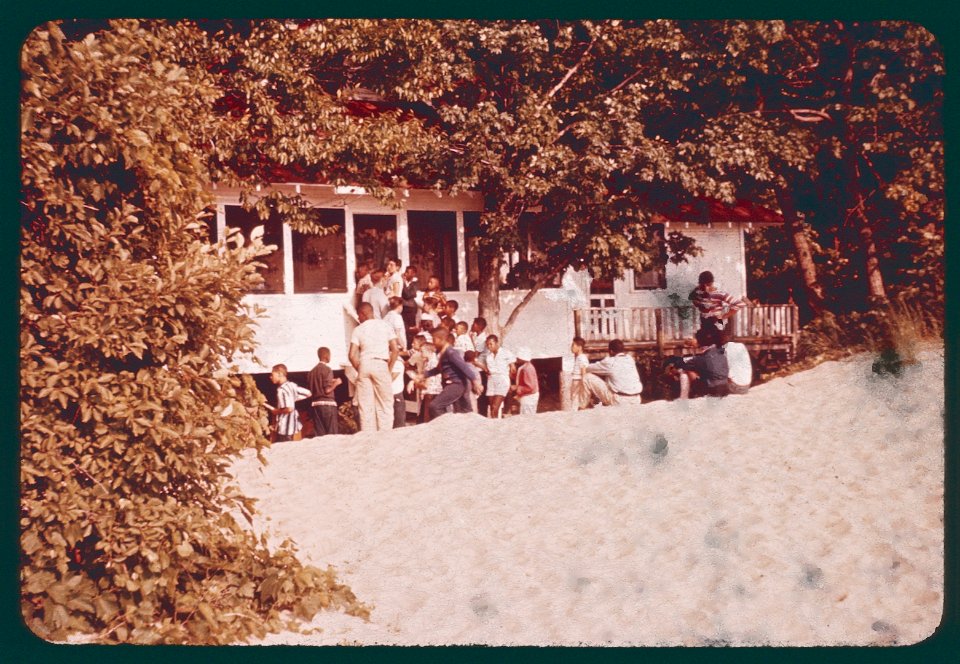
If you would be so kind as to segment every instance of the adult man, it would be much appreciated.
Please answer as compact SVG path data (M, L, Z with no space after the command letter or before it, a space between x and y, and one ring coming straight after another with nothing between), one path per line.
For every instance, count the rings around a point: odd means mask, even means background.
M389 309L389 300L383 288L384 269L379 268L375 268L371 273L372 286L367 289L362 296L362 302L371 304L374 317L380 319Z
M609 354L605 359L587 366L583 379L583 388L592 397L597 399L604 405L616 405L622 403L641 403L642 384L634 358L625 352L624 343L618 339L614 339L609 342L608 350Z
M383 317L383 320L388 323L395 333L401 350L405 350L407 346L406 341L406 331L403 319L401 315L402 303L402 298L393 296L388 299L388 308L386 313Z
M737 311L746 306L749 302L745 297L735 298L728 293L719 289L715 286L713 273L709 271L702 271L698 278L698 287L691 291L689 298L700 313L700 319L701 327L708 326L721 330L724 326L723 321L733 316Z
M697 331L695 338L698 345L705 350L693 356L681 358L669 358L667 363L679 370L680 390L680 399L690 398L691 393L695 396L703 395L723 397L729 394L729 367L726 355L722 347L722 333L713 326L704 326Z
M433 342L437 349L439 360L439 365L419 377L418 386L422 388L426 386L425 379L438 374L442 375L442 391L433 397L428 408L430 419L434 419L447 411L451 404L455 413L471 412L472 408L467 385L472 384L474 393L479 395L483 389L478 374L452 346L449 331L442 327L433 332Z
M331 354L329 348L321 347L317 350L319 362L308 374L307 381L312 397L310 402L313 422L316 436L320 436L339 433L337 404L334 394L334 389L342 383L341 379L334 377L333 372L329 365Z
M753 370L749 352L744 344L729 340L728 334L724 331L721 338L722 347L727 359L729 370L728 374L730 394L742 395L747 393L752 382Z
M359 324L352 333L349 352L349 360L358 373L356 384L356 391L361 431L372 431L391 429L393 424L393 402L392 379L390 370L399 354L399 348L394 332L387 323L374 317L373 307L367 302L363 302L358 309Z
M401 315L408 332L416 330L417 326L417 318L418 304L416 299L419 286L419 281L417 278L417 268L409 264L404 271L402 277L402 287L400 296L403 301Z
M357 265L356 274L356 288L354 298L354 308L358 307L362 301L362 297L366 290L370 288L373 284L371 275L372 265L371 261L366 261Z

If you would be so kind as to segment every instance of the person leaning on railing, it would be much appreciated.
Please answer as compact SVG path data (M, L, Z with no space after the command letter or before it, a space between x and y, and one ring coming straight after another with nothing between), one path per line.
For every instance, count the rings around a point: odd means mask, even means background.
M721 331L724 327L723 321L733 316L736 312L749 304L749 300L745 297L735 298L728 293L717 288L714 282L714 277L711 271L702 271L698 278L698 286L690 293L689 298L700 313L700 321L701 327L709 326Z

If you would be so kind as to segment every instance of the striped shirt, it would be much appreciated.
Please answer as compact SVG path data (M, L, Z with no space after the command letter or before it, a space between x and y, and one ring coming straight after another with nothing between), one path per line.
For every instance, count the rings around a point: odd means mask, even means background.
M735 311L744 307L747 303L744 298L735 298L728 293L720 290L714 290L711 292L699 287L690 292L689 298L700 313L701 318L716 318L723 314L727 307Z
M277 414L277 434L288 436L292 436L302 428L296 408L296 402L298 398L298 386L293 382L288 380L278 387L277 394L278 408L282 409L286 408L290 408L291 412Z

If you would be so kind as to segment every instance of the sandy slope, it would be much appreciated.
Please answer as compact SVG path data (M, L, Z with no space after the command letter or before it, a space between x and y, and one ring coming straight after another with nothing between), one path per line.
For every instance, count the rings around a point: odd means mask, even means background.
M932 348L900 379L873 376L869 356L829 364L757 387L749 395L490 420L473 415L446 416L433 423L376 436L363 434L279 444L266 453L270 465L262 469L253 457L239 460L234 469L244 492L260 499L257 528L295 541L304 560L323 567L329 563L373 610L370 623L329 611L311 623L323 631L308 636L286 633L269 637L264 643L461 644L869 644L917 642L932 633L941 619L943 582L943 351Z

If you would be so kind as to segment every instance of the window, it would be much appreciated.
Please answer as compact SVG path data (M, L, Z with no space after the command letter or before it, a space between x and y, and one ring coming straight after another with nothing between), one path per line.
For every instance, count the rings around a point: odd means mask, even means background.
M342 209L314 209L309 212L313 221L329 231L322 235L308 234L292 231L294 283L294 293L347 292L346 267L345 215Z
M653 266L646 270L634 270L634 282L633 286L635 290L639 290L662 289L666 288L666 280L665 267L667 259L667 252L663 224L656 224L652 227L660 249L660 255Z
M397 252L396 219L395 215L357 214L354 218L354 228L355 250L357 265L368 263L375 267L383 268L388 260L396 258Z
M480 281L479 268L479 260L480 214L479 212L463 212L466 262L467 274L467 290L478 290Z
M407 214L410 246L410 264L416 267L422 283L426 283L426 278L435 274L440 280L442 290L459 290L458 275L458 257L456 231L456 215L452 212L411 211Z
M251 231L257 226L264 225L263 244L268 245L274 245L279 248L266 256L262 256L257 260L264 265L258 269L264 280L256 292L263 293L284 293L283 276L283 255L284 249L283 242L282 223L279 217L274 214L267 221L262 221L255 210L246 210L240 206L227 205L225 209L225 222L227 227L235 227L240 229L245 239L249 240Z

